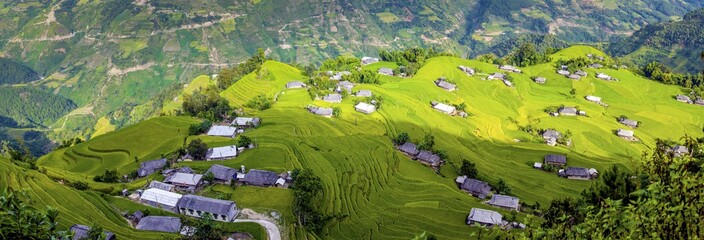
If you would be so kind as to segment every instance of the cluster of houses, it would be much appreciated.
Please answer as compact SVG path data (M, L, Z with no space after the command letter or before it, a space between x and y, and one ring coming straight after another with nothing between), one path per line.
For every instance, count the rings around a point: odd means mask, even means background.
M520 211L520 207L519 198L511 196L491 193L491 186L485 182L465 176L458 176L455 181L459 188L471 195L480 199L485 199L491 195L490 200L483 202L491 206L512 211ZM495 211L478 208L472 208L466 220L466 224L471 225L480 224L478 225L489 227L497 226L503 228L509 228L516 227L525 228L525 225L516 223L511 223L504 221L502 215Z
M598 173L596 169L592 168L589 169L580 167L566 167L567 163L567 159L565 155L549 154L544 157L544 161L542 163L538 162L534 163L534 168L539 169L546 169L545 166L548 165L557 168L561 168L558 172L558 176L563 177L570 179L587 180L591 180L596 178Z
M209 136L213 136L234 138L238 134L244 133L247 129L254 128L258 127L261 123L261 119L257 117L236 117L230 124L222 125L214 125L210 128L206 134Z
M471 76L475 74L475 70L472 68L465 66L461 66L463 65L457 67L463 72L469 76Z
M444 162L440 156L429 151L419 150L415 144L407 142L398 146L397 145L397 149L412 159L416 160L426 165L436 169L441 166Z
M548 129L544 131L541 134L546 144L550 146L555 146L558 144L558 140L562 139L562 135L559 131L552 129ZM566 143L568 146L571 145L571 140L570 140Z
M693 101L691 97L684 95L680 94L675 97L675 98L677 101L689 104L694 104L702 106L704 106L704 98L702 98L700 97Z
M566 77L573 80L579 80L583 77L589 76L588 75L588 73L582 70L575 71L574 73L569 72L567 69L568 68L566 65L562 65L561 68L562 69L557 70L557 73Z

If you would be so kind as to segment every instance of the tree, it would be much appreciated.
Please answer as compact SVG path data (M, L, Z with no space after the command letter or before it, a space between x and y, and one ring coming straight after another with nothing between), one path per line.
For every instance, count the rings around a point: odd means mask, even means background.
M339 107L334 107L333 110L333 116L336 117L340 117L342 112L342 109ZM344 90L343 92L345 92Z
M31 201L27 194L9 189L3 192L0 198L0 238L5 239L64 239L65 235L57 230L58 223L57 219L59 212L55 209L48 207L45 211L41 211L32 207Z
M252 139L244 135L240 135L238 138L236 145L239 147L248 147L251 143L252 145Z
M111 183L115 183L119 182L119 172L118 174L117 170L110 170L106 169L102 175L96 175L93 179L94 181L99 182Z
M200 139L193 139L188 145L186 149L187 149L188 154L190 154L194 159L198 159L200 160L205 159L205 156L208 150L208 145Z
M92 240L101 240L106 239L106 236L104 235L104 231L102 227L96 223L94 222L92 226L90 228L87 234L87 238L85 239Z
M576 94L576 89L574 88L572 88L570 92L570 94L574 97Z
M464 175L470 178L475 178L478 176L478 172L476 168L475 164L468 160L464 159L462 161L462 165L460 169L460 175Z
M299 223L306 229L312 232L319 233L331 218L331 217L322 213L319 206L323 200L322 198L323 188L322 180L309 169L294 169L292 173L293 183L292 187L294 195L293 209Z
M401 132L394 138L391 140L397 145L401 145L409 141L410 139L409 134L406 132Z
M185 237L182 239L197 240L204 240L221 239L222 235L223 235L223 231L220 225L216 223L210 213L204 213L202 217L198 220L195 227L196 229L192 237Z
M208 172L203 175L202 180L206 181L210 184L212 184L214 182L215 178L214 174L212 172Z
M429 151L433 148L435 143L434 140L434 136L429 133L427 133L424 137L420 144L418 145L418 149L423 150Z
M504 195L510 195L511 193L511 189L509 185L502 179L500 178L497 183L496 185L496 189L497 193Z

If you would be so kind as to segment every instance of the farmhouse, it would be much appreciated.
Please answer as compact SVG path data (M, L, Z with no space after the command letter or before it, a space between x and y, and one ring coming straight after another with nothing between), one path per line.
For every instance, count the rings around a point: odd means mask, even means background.
M442 103L438 103L433 106L434 110L435 109L446 114L452 115L455 113L456 109L454 106L452 106Z
M231 138L235 136L237 128L229 126L225 126L215 125L210 128L207 133L208 136L229 137Z
M537 77L533 79L535 80L534 81L537 83L541 84L545 84L547 80L546 78L542 77Z
M604 67L600 64L596 63L593 63L588 65L589 68L593 68L598 69Z
M567 77L570 79L575 80L580 80L581 78L582 77L576 74L571 74Z
M215 199L194 195L184 195L178 205L181 214L194 217L203 217L203 215L207 213L211 215L212 219L223 222L231 222L239 212L235 202L231 201Z
M199 174L177 173L164 180L166 181L164 182L174 185L177 190L191 192L195 192L195 190L201 182L203 175Z
M361 65L366 65L379 62L379 58L368 57L366 56L361 58Z
M148 161L140 163L140 167L137 172L139 177L144 177L149 175L165 167L167 160L164 158L161 159Z
M456 90L456 85L446 81L446 80L442 78L437 80L436 79L435 83L437 86L448 91L452 91Z
M679 157L683 156L684 155L689 154L689 150L687 147L680 145L675 145L671 150L674 154L674 156Z
M592 178L596 177L597 171L594 169L589 169L578 167L567 167L565 170L561 169L558 173L559 176L568 178L569 179L587 180L591 180Z
M235 177L237 173L237 170L235 169L220 165L216 164L213 164L206 172L207 173L213 173L215 181L215 182L223 184L230 184Z
M460 185L460 189L472 195L481 199L483 199L490 193L491 189L491 187L485 182L470 178L466 178Z
M495 194L494 194L488 203L490 205L498 207L509 210L512 210L519 211L520 206L519 202L519 198L514 197L505 195Z
M332 74L332 71L329 71L329 74L333 76L330 77L330 80L337 81L339 81L343 79L343 76L347 75L351 75L351 72L347 71L335 72L337 73Z
M182 224L181 219L177 217L159 216L147 216L142 218L139 222L135 228L139 230L152 231L164 232L171 233L178 233L181 229Z
M355 106L355 110L366 114L370 114L376 111L376 106L363 102L361 102L356 105Z
M503 223L502 215L495 211L488 210L476 208L472 208L467 218L466 224L470 225L479 224L486 227L500 226L504 224Z
M574 107L563 107L565 106L558 108L558 113L562 116L576 116L578 112L578 110Z
M459 66L458 68L468 75L470 76L475 74L475 70L472 68L464 66Z
M359 97L372 97L372 92L369 90L359 90L358 92L357 90L356 96Z
M638 121L633 120L624 118L625 119L622 119L618 122L624 125L628 126L632 128L636 128L638 125Z
M617 135L620 137L628 139L632 139L634 136L634 131L630 130L618 129L617 131Z
M173 212L178 213L177 205L182 196L181 194L174 193L155 188L151 188L144 191L141 195L139 201L143 204Z
M501 73L493 73L493 74L488 76L487 78L488 80L492 80L496 79L501 80L505 79L505 74Z
M340 103L342 100L342 95L337 93L331 93L333 94L329 94L323 97L323 101L329 102L332 103Z
M398 145L398 149L405 154L409 156L414 157L418 155L420 153L415 144L408 142L407 142L403 144L399 146Z
M151 189L158 189L171 192L174 191L175 187L173 185L164 183L159 181L153 180L149 183L148 188Z
M513 83L510 81L505 79L503 80L502 80L505 85L509 87L513 87Z
M231 125L235 126L239 128L255 128L259 126L261 122L261 118L255 117L236 117L233 121Z
M698 99L695 101L694 100L694 104L702 106L704 106L704 99L700 98Z
M337 91L340 92L343 90L348 91L346 92L350 93L352 92L352 88L356 85L354 83L347 81L342 81L337 84Z
M273 172L261 170L252 169L239 181L246 185L263 186L273 186L276 182L278 178L277 174Z
M207 151L206 156L206 160L210 161L215 160L219 160L230 159L236 157L238 153L237 146L231 145L232 146L227 146L212 148Z
M386 75L389 76L393 76L394 74L393 69L387 68L381 68L378 70L378 74Z
M439 167L442 162L441 157L429 151L420 151L418 155L416 157L417 160L426 165L433 167Z
M677 101L687 103L692 103L692 101L690 97L685 95L680 95L682 94L678 95L677 94L676 99Z
M293 89L304 88L308 86L304 83L300 81L292 81L287 83L286 86L287 89Z
M585 97L585 99L592 102L599 103L601 102L601 97L594 96L590 95L589 95Z
M70 227L70 231L73 235L72 240L87 239L88 239L88 235L90 231L91 227L84 225L75 224ZM112 240L116 239L115 235L111 232L107 231L103 231L104 238L101 239L108 240Z
M542 137L545 139L558 139L561 137L561 133L558 131L551 129L547 129L542 133Z
M544 157L544 164L549 165L561 167L559 166L565 166L567 162L566 156L562 155L549 154Z
M569 71L562 69L560 70L558 70L557 73L564 76L569 76L571 73Z
M309 113L310 112L314 114L326 117L332 117L333 115L333 109L331 108L327 108L311 106L308 106Z
M588 76L588 73L582 70L579 70L574 73L579 76L584 77Z
M603 73L598 73L596 77L600 79L609 81L612 80L612 77Z

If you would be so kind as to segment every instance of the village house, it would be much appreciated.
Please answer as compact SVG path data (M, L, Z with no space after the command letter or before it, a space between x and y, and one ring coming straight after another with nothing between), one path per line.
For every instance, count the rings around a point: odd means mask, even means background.
M366 56L361 58L361 64L362 66L370 64L379 62L379 58L369 57Z
M602 56L596 56L596 58L600 61L604 61L605 58Z
M458 68L468 75L471 76L475 74L475 70L472 68L464 66L459 66Z
M142 218L139 222L135 228L139 230L150 231L154 231L170 233L179 233L182 226L181 219L177 217L161 216L147 216Z
M351 94L352 90L352 89L355 85L354 83L347 81L342 81L337 84L337 88L336 90L337 92L341 92L344 90Z
M351 75L351 72L347 71L343 71L337 72L333 74L332 73L332 71L329 71L330 74L328 75L333 75L329 78L329 79L333 81L341 81L345 75Z
M407 142L403 144L399 146L398 145L398 149L405 154L411 157L414 157L418 155L419 154L419 150L418 150L416 145L412 143L408 142Z
M214 180L216 183L225 184L229 185L235 177L237 173L237 170L235 169L220 165L216 164L214 164L205 172L208 173L212 173L214 177Z
M549 130L545 130L542 134L542 136L545 141L545 143L551 146L553 146L557 145L557 140L561 138L561 133L557 131L552 129L547 129Z
M574 73L579 76L584 77L588 76L588 73L582 70L579 70Z
M173 185L169 184L154 180L153 180L149 183L148 188L149 189L158 189L171 192L175 190L175 188Z
M617 131L617 135L622 138L626 139L630 141L635 141L634 133L635 132L631 130L619 129Z
M581 78L582 77L576 74L571 74L567 77L570 79L575 80L580 80Z
M178 213L177 205L183 195L175 193L159 189L154 188L150 188L142 192L139 202L143 204L173 212Z
M585 55L589 58L592 58L593 56L593 54L589 53Z
M550 154L544 157L544 164L549 165L560 167L564 166L568 163L567 162L566 156L562 155Z
M264 187L273 186L276 182L278 178L277 174L273 172L262 170L252 169L239 181L246 185L251 185Z
M448 105L443 103L438 103L434 105L433 104L433 108L441 112L446 113L444 114L454 115L456 111L456 108L453 106Z
M522 71L514 66L510 65L502 65L498 67L500 68L498 69L511 72L519 73L523 72Z
M372 97L373 94L372 93L370 90L359 90L355 95L358 97Z
M236 134L237 128L229 126L214 125L208 130L207 135L210 136L226 137L233 138Z
M535 79L534 77L534 82L538 83L539 84L545 84L547 80L546 78L542 77L536 77Z
M442 163L441 157L429 151L420 151L418 155L416 157L417 160L426 165L433 167L439 167Z
M704 99L700 98L698 98L695 102L694 100L694 104L702 106L704 106Z
M209 161L218 160L222 160L234 158L238 155L238 151L237 146L233 145L229 146L227 146L211 148L207 151L205 159Z
M88 239L88 235L90 231L91 227L84 225L75 224L70 227L70 231L73 235L71 239L74 240ZM112 232L108 231L103 231L103 236L105 237L100 239L107 240L112 240L116 239L115 235Z
M565 169L561 169L558 173L559 176L564 177L569 179L586 180L590 180L596 177L597 173L598 172L594 169L589 169L578 167L568 167Z
M322 100L331 103L340 103L342 100L342 95L337 93L331 93L333 94L329 94L325 96L324 96Z
M494 194L488 203L490 205L494 206L508 210L512 210L519 211L520 207L519 200L519 198L511 196L496 194Z
M488 184L488 183L478 180L470 178L465 178L463 182L459 185L460 189L472 195L481 199L484 199L491 192L491 188Z
M676 157L680 157L689 154L689 149L685 146L680 145L676 145L670 150L674 153L672 154Z
M557 70L557 73L564 76L569 76L571 73L569 71L562 69L561 70Z
M510 81L506 79L502 80L502 81L505 85L509 87L513 87L513 83Z
M140 163L140 167L137 171L139 177L145 177L165 167L167 162L168 161L164 158L161 159L148 161Z
M609 81L612 80L612 77L603 73L598 73L596 77L600 79Z
M601 97L594 96L590 95L589 95L585 97L585 99L592 102L599 103L601 102Z
M436 86L437 86L448 91L452 91L456 90L456 85L446 81L443 77L435 81Z
M387 68L382 68L378 69L378 74L390 76L393 76L394 74L393 69Z
M361 112L366 114L370 114L376 111L376 106L364 102L360 102L354 107L356 111Z
M478 224L490 228L494 226L501 226L505 223L503 223L502 215L495 211L488 210L476 208L472 208L467 218L466 224L473 225Z
M333 109L331 108L318 107L314 106L310 105L312 106L308 106L308 111L316 115L325 116L323 117L328 117L328 118L333 116Z
M691 105L692 101L691 98L689 96L683 95L679 94L681 95L677 95L676 98L677 101L685 103L690 103Z
M238 215L240 211L237 207L236 203L232 201L222 200L194 195L184 195L178 205L181 214L193 217L203 217L206 213L210 214L213 220L224 222L231 222Z
M598 69L604 67L600 64L596 63L593 63L588 65L589 68L593 68Z
M636 128L638 125L638 121L633 120L624 118L625 119L622 119L618 122L626 126L628 126L632 128Z
M561 107L558 110L559 115L564 116L575 116L578 114L578 110L574 107L563 107L565 106Z
M199 174L176 173L165 180L165 184L166 183L174 185L177 190L187 192L193 193L200 184L202 179L203 175Z
M286 86L287 89L291 89L306 88L307 86L306 84L300 81L292 81L287 83Z
M488 76L487 79L490 80L496 80L494 79L500 80L504 80L506 76L505 74L501 73L493 73L493 74Z
M261 123L261 118L255 117L236 117L232 122L231 126L232 125L242 129L245 128L254 128L258 127Z

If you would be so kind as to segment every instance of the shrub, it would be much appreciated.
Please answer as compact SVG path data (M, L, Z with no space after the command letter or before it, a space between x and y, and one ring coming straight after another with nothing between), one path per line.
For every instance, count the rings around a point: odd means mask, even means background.
M187 149L188 154L190 154L194 159L198 159L200 160L205 159L205 156L208 150L208 145L200 139L194 139L188 144Z
M263 95L258 95L250 100L245 104L245 108L246 107L259 110L264 110L268 109L273 105L272 100Z
M399 134L394 138L392 140L396 145L400 145L405 143L409 141L410 139L409 135L407 132L403 132Z
M81 181L76 181L78 182L72 182L68 184L69 186L74 188L78 190L86 190L90 189L89 185L85 182Z

